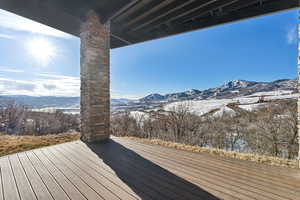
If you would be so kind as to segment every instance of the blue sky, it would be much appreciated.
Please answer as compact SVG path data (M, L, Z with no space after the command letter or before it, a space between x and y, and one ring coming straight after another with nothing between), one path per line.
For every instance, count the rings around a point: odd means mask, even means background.
M150 93L168 93L188 90L193 88L198 89L204 89L222 84L230 80L239 79L261 81L270 81L283 78L297 78L297 9L279 13L215 27L152 41L112 50L111 55L111 92L113 98L135 98L142 97ZM40 96L44 95L57 96L79 96L79 85L80 61L79 54L80 40L78 38L4 11L0 9L0 94L20 94Z

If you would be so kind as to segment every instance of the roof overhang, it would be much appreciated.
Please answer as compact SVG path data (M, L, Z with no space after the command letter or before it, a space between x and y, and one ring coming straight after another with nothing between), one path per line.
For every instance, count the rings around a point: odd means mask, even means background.
M44 24L73 35L79 36L79 31L80 25L84 18L86 11L93 9L98 13L103 22L111 19L111 48L115 48L150 40L156 39L185 32L196 30L244 19L276 12L289 9L297 8L299 5L299 0L0 0L0 8Z

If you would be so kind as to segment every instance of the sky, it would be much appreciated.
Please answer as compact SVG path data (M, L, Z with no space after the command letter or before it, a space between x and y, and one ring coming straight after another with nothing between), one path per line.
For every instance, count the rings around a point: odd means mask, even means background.
M254 18L237 22L160 39L111 50L111 98L140 98L152 93L158 93L162 94L185 91L191 89L205 89L218 86L232 80L270 81L288 78L297 78L297 51L298 41L297 34L298 14L297 10L290 10L266 16ZM62 96L80 96L80 39L76 37L0 9L0 95Z

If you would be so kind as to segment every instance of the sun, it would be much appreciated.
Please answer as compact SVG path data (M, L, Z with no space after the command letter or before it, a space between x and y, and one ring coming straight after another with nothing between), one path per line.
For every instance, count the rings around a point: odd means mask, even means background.
M26 45L29 53L39 64L44 66L48 65L51 60L56 56L56 50L54 46L48 39L44 38L33 38L35 39L29 39Z

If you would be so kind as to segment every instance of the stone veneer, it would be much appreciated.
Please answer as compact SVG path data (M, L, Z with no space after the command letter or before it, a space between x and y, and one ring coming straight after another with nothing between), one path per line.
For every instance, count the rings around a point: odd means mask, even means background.
M90 11L87 15L85 21L81 26L80 34L81 42L81 103L81 139L86 142L99 142L108 139L110 134L109 130L110 124L110 22L103 24L101 23L100 18L94 11Z

